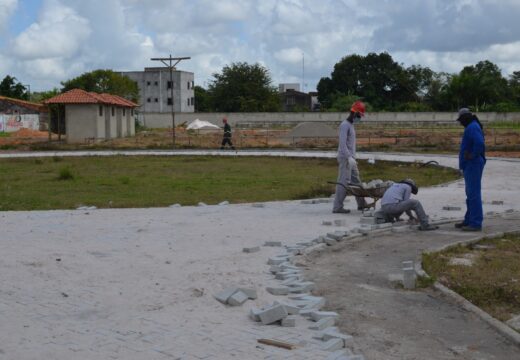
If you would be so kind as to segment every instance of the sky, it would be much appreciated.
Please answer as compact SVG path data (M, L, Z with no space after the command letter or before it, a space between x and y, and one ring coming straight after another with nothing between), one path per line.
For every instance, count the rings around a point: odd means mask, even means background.
M95 69L111 69L117 71L137 71L149 66L158 66L149 58L169 56L192 57L178 65L178 69L194 72L196 85L207 87L214 73L235 62L259 63L269 69L274 85L281 83L305 83L304 91L314 91L320 78L329 76L335 64L347 55L387 52L397 61L407 67L413 65L429 66L433 71L458 72L465 66L487 59L498 65L506 76L520 69L520 0L218 0L0 0L0 79L7 75L15 76L21 83L30 85L31 91L41 91L59 87L61 82Z

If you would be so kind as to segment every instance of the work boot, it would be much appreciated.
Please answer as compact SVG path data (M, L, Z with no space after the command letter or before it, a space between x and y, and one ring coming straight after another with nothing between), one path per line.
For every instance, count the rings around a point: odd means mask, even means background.
M477 232L482 231L482 228L480 227L475 227L467 225L465 225L461 227L462 232L463 231L472 232Z
M467 225L462 221L463 222L456 223L454 224L455 228L458 228L459 229Z
M339 208L341 209L333 210L333 213L338 213L347 214L351 212L350 210L342 208Z
M438 229L438 226L430 224L422 224L419 226L419 230L422 231L429 231Z

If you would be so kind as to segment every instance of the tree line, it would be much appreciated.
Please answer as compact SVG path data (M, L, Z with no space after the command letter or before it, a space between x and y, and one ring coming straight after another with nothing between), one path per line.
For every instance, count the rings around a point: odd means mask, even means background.
M436 72L427 67L416 65L405 67L397 62L387 53L370 53L365 56L355 54L344 57L335 64L330 76L321 78L317 86L319 100L321 104L321 111L345 111L354 100L361 99L365 101L370 111L454 111L463 106L469 106L475 111L496 111L501 112L520 111L520 71L516 71L505 78L497 65L487 60L465 67L458 73ZM257 63L253 64L239 62L224 66L221 72L214 73L207 87L195 86L195 110L199 112L275 112L281 110L280 97L267 68ZM105 92L121 96L139 103L139 90L136 82L111 70L95 70L66 81L61 82L62 88L37 93L29 94L26 87L17 81L15 77L7 75L0 84L0 95L38 102L74 88L80 88L88 91Z

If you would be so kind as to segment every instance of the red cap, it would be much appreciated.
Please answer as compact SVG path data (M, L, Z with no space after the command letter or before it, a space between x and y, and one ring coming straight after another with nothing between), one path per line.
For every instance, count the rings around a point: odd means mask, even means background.
M225 124L227 122L227 118L225 117L222 119Z
M358 100L352 104L350 111L352 112L356 112L360 113L361 117L365 115L365 104L361 101Z

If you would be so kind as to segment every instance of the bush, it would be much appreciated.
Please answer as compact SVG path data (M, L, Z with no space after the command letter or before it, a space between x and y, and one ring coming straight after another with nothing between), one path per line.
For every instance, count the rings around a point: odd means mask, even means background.
M74 176L70 168L68 166L60 169L59 173L58 180L73 180L74 178Z

